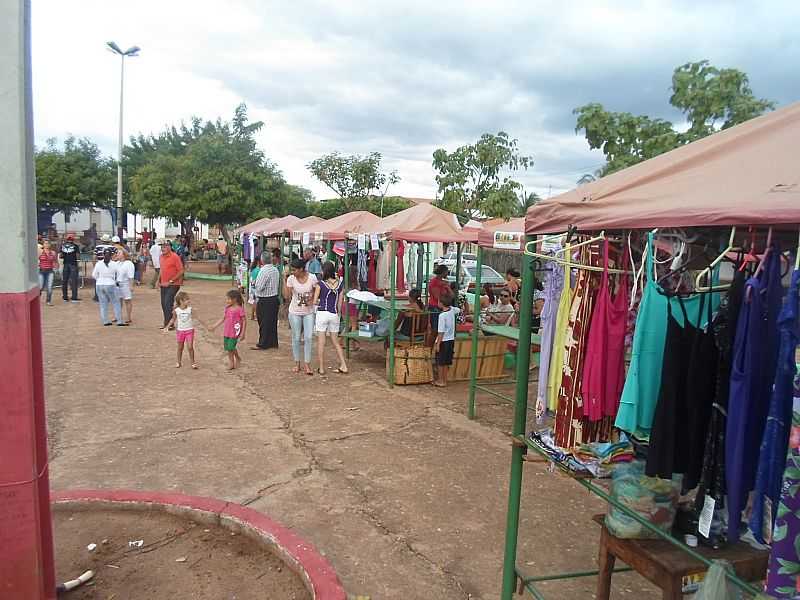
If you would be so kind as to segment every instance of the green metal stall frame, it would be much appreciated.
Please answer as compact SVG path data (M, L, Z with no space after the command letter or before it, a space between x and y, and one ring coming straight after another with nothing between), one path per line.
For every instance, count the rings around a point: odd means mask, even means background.
M508 385L516 385L517 378L502 380L479 384L477 378L478 342L479 330L483 330L512 340L519 341L519 335L510 335L501 328L481 327L479 323L481 282L483 263L483 247L478 243L476 255L476 274L475 278L473 320L471 332L470 373L467 412L468 417L471 421L476 418L476 395L479 390L497 399L510 404L516 403L514 397L496 391L493 387ZM539 342L540 336L531 333L529 343ZM526 373L525 378L530 384L533 380L529 379L530 373ZM518 331L523 331L521 322ZM530 409L530 411L535 412L535 408Z
M523 469L527 452L531 450L548 460L548 456L526 438L526 419L528 399L527 373L530 365L530 339L526 336L521 336L518 347L516 371L516 396L512 434L512 447L501 595L501 600L512 600L515 591L527 590L535 600L544 600L545 596L536 586L537 582L562 580L598 575L598 570L558 573L550 575L536 576L525 575L516 565ZM712 562L678 539L663 531L640 515L610 496L604 488L595 484L593 480L571 477L579 484L645 527L657 537L670 543L685 552L693 558L708 567L712 567ZM520 319L520 330L529 330L533 303L533 258L525 251L523 255ZM729 571L725 571L727 579L740 590L756 597L761 591ZM567 475L573 474L560 464L549 461ZM534 238L526 235L524 248Z
M389 319L390 325L388 335L388 368L387 381L390 388L394 387L395 379L395 342L396 334L394 326L398 312L397 304L396 275L396 259L397 255L396 242L405 240L394 240L390 237L382 236L382 241L388 242L390 254L390 282ZM349 307L345 312L345 332L342 336L345 340L345 356L350 359L350 342L354 339L360 342L369 341L383 342L384 338L359 337L358 332L350 332L350 314ZM424 286L424 297L427 304L428 297L428 283L430 279L430 242L416 242L424 245L425 251L425 281L421 282ZM350 260L347 251L347 243L352 234L345 234L344 272L345 286L344 290L345 296L349 290L349 280ZM457 285L460 279L462 244L458 242L457 247L456 279Z

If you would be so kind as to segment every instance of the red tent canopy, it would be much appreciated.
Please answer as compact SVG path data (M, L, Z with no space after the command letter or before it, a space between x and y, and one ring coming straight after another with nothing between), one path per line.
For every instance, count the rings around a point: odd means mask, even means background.
M563 232L573 225L582 231L707 226L800 224L800 103L796 103L717 133L532 206L527 212L526 231L530 234Z
M269 236L284 233L300 220L299 218L293 215L288 215L283 217L277 218L268 223L259 233L262 235Z
M382 219L378 228L371 232L385 234L392 239L416 242L473 242L477 240L478 230L474 229L464 231L459 224L455 214L443 210L431 204L419 204Z
M264 227L266 227L274 218L263 218L245 225L235 230L235 234L240 234L247 233L254 234L252 233L260 234Z
M478 243L481 247L521 251L524 237L525 221L525 217L519 217L508 221L494 222L490 225L485 225L483 229L479 230L478 239Z
M346 234L372 233L380 222L380 218L373 214L367 211L353 211L325 221L319 225L303 228L302 232L315 233L321 233L324 240L344 240Z

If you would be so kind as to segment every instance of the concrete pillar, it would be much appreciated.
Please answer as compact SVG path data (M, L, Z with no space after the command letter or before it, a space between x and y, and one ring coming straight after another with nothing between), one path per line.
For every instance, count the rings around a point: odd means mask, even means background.
M52 533L51 527L42 356L41 313L36 276L36 212L34 186L30 53L30 2L25 0L0 0L0 151L0 255L5 258L0 274L0 336L3 358L0 362L0 597L38 600L55 598Z

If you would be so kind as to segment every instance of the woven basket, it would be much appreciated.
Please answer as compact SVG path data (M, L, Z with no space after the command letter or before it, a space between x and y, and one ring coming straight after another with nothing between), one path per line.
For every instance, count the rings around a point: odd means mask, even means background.
M433 380L432 359L432 349L426 346L414 345L416 346L395 347L395 364L394 383L398 385L405 385L429 383ZM389 355L387 350L386 369L388 375L389 371Z

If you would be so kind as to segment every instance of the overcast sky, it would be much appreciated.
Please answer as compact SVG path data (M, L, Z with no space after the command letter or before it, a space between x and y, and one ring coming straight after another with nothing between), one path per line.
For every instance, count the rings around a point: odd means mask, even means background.
M195 115L207 119L230 118L237 103L247 102L252 118L266 121L259 142L291 183L306 186L320 199L333 196L305 170L308 161L334 150L349 153L382 152L387 169L396 169L402 179L390 194L433 198L436 188L430 155L439 146L449 150L476 140L482 133L502 130L519 139L521 151L534 157L535 166L519 178L529 190L545 195L572 188L577 178L603 165L603 155L589 150L583 136L575 134L573 108L596 100L609 108L681 121L668 103L671 72L678 64L707 58L720 67L737 67L748 73L755 93L783 105L800 99L800 34L800 2L794 0L752 2L683 0L629 2L561 0L557 2L339 1L141 1L33 0L33 72L36 139L40 145L48 137L64 138L68 133L92 138L106 154L116 156L119 91L119 59L105 50L105 41L114 40L122 47L141 45L141 56L126 60L125 135L154 132Z

